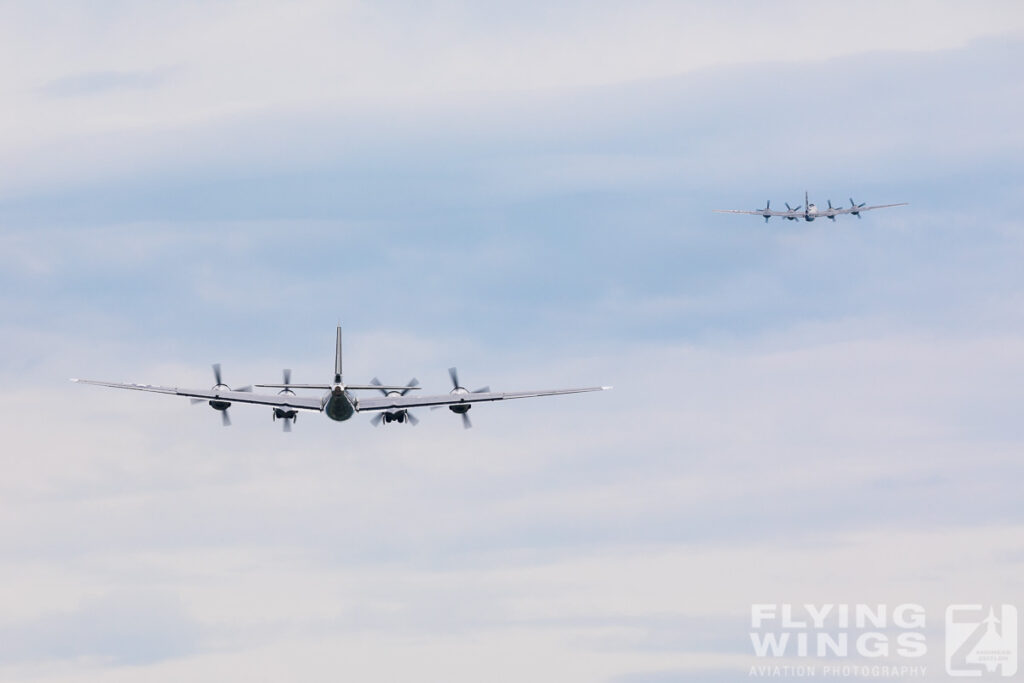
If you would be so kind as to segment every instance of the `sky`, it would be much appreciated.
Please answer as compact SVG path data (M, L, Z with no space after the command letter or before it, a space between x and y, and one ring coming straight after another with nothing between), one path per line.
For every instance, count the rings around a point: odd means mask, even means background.
M0 680L52 682L278 680L598 681L628 683L750 680L752 603L922 604L928 611L927 681L943 681L942 614L950 602L1024 605L1024 421L1024 233L1019 212L1024 201L1024 6L1017 2L228 2L54 2L0 2L0 62L0 128L0 494ZM447 367L456 365L466 386L506 390L614 384L614 391L474 407L472 431L447 411L417 411L420 425L373 428L365 415L342 424L308 413L285 435L263 407L233 406L228 430L211 409L184 400L69 384L70 377L208 387L217 361L230 385L277 381L286 366L297 383L329 380L337 324L344 326L346 380L420 381L426 391L448 391ZM712 213L713 209L803 204L805 190L815 202L910 203L906 206L809 224Z

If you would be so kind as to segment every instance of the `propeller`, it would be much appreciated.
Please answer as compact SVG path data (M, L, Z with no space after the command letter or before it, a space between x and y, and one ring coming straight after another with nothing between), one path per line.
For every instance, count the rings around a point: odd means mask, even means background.
M795 212L799 211L802 207L802 205L798 205L796 208L792 207L787 203L785 203L787 210L791 212ZM794 216L786 216L786 220L797 220L798 218Z
M485 386L471 392L466 389L460 384L457 370L454 366L449 369L449 375L452 382L453 388L450 393L453 395L461 395L471 393L485 393L490 392L490 386ZM451 411L461 415L463 426L466 429L472 428L472 423L468 417L467 413L472 406L468 404L457 404L448 406ZM442 406L431 407L433 408L442 407Z
M216 363L212 365L216 384L213 388L231 391L242 392L252 392L254 388L250 385L232 389L223 383L220 363Z
M294 395L294 392L288 387L291 383L291 369L282 369L282 384L285 386L277 393L280 395ZM292 424L295 420L297 416L297 411L292 410L284 413L282 417L282 428L284 432L292 432ZM275 409L274 415L275 419L277 415L277 409Z
M223 382L221 367L220 363L214 363L212 367L215 380L215 384L212 388L214 392L225 391L250 392L254 389L251 385L232 389ZM231 404L229 401L214 399L206 401L212 407L221 413L222 425L226 427L231 425L231 421L228 413L228 408ZM195 404L204 402L204 399L194 399L190 399L191 403Z
M407 383L405 388L399 391L384 389L380 380L376 377L371 379L370 384L379 387L378 389L384 397L391 396L404 396L415 387L420 386L418 381L415 377ZM409 410L400 410L395 412L395 415L403 415L406 420L414 427L420 422ZM376 427L380 425L388 411L382 411L371 418L371 424Z
M766 200L766 205L764 209L762 209L762 215L764 218L767 224L771 216L769 212L770 210L770 200Z
M858 217L858 219L861 219L861 213L857 210L865 206L866 202L858 204L854 201L852 197L850 199L851 209L853 209L852 213Z
M837 207L833 207L833 206L830 199L827 201L830 214L828 217L832 222L835 222L835 215L830 213Z
M449 368L449 374L453 384L453 389L451 393L486 393L490 392L490 386L485 386L475 390L473 392L469 392L459 383L457 369L454 367Z

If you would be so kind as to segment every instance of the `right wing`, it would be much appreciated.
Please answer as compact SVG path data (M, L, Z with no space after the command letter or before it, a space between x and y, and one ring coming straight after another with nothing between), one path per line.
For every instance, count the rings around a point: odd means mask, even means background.
M417 407L434 406L448 406L481 402L489 402L533 397L561 395L608 390L612 387L602 386L595 387L513 392L487 392L425 396L403 396L372 398L360 398L355 401L355 408L358 412L375 411L391 411Z
M713 210L713 212L742 214L762 216L775 216L779 217L796 216L802 217L806 214L802 211L798 211L794 210L790 211L760 210Z
M82 379L72 379L72 382L115 388L159 393L199 399L223 401L233 403L242 403L308 410L320 412L324 406L321 398L302 397L294 395L284 395L278 394L270 395L236 391L219 391L211 389L187 389L144 384L108 382Z

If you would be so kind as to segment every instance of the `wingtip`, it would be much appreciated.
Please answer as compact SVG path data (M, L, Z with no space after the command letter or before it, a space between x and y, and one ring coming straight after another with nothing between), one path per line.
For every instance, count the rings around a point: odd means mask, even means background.
M612 390L613 388L613 386L601 386L601 390L603 391Z
M72 382L76 383L80 382L80 379L78 378L69 378L69 381Z

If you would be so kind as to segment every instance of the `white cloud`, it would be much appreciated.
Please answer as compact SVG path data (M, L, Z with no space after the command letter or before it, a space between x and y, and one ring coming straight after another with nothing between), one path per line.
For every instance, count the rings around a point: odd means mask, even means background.
M969 594L970 600L1002 602L1013 593L1020 566L991 564L1010 538L1021 538L1020 526L948 528L938 532L864 532L832 536L817 546L795 547L760 541L741 548L686 546L650 546L578 554L562 561L467 570L421 571L400 565L322 570L306 557L252 547L244 553L178 553L147 558L117 557L126 577L168 577L182 588L180 601L198 633L216 634L201 653L135 668L94 669L80 666L52 680L85 681L144 675L149 680L212 680L228 666L244 677L287 669L310 680L332 680L339 669L368 682L434 674L453 681L494 679L496 662L509 680L537 679L558 671L561 680L603 680L636 671L714 667L742 670L754 662L747 637L751 602L922 604L928 612L930 664L942 655L938 628L945 603ZM718 651L691 652L690 641L717 642ZM43 675L53 664L28 668L24 664L4 670Z
M150 140L136 157L111 135L132 132L159 136L176 129L215 123L264 112L343 112L358 108L406 109L499 93L590 87L666 77L721 64L814 60L880 50L920 51L956 48L975 38L1024 31L1024 14L1016 2L962 3L789 3L785 4L617 3L498 5L483 9L459 3L440 3L430 7L310 1L284 4L266 1L257 3L147 4L116 3L105 11L59 2L57 11L10 3L0 10L0 59L20 66L6 71L0 84L0 152L23 170L5 179L8 188L36 172L40 155L59 160L62 150L93 140L98 168L124 154L140 163L155 154L167 158L179 150ZM80 96L52 98L53 92Z

